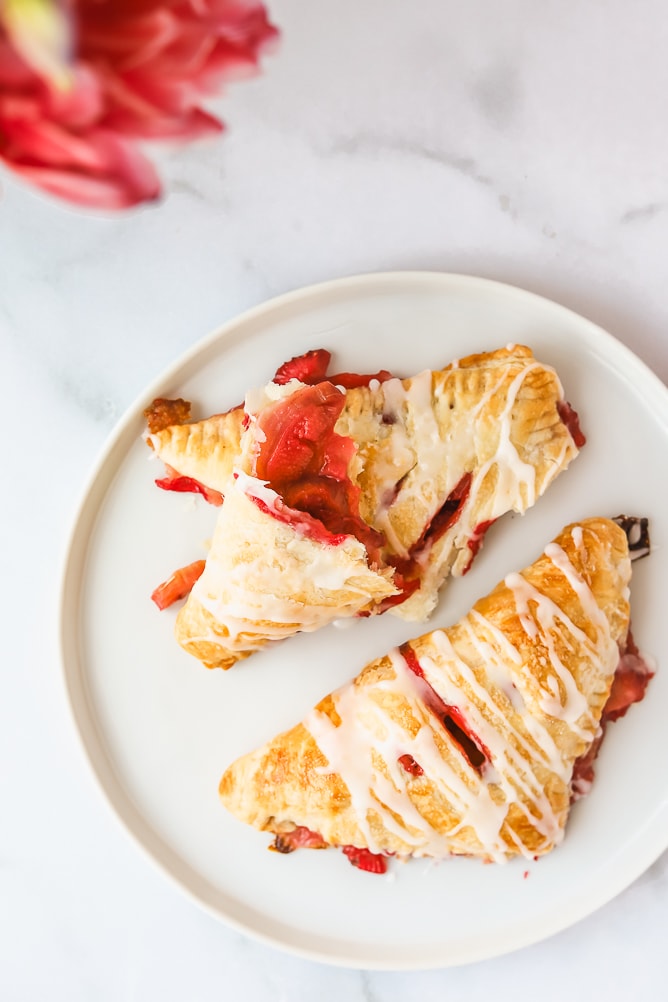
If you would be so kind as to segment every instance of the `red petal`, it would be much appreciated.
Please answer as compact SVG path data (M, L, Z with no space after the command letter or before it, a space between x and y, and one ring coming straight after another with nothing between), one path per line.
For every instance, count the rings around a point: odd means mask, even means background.
M143 202L156 199L160 194L159 183L156 176L155 188L142 190L124 183L122 178L102 179L63 170L59 171L47 168L18 166L10 162L8 166L23 179L48 193L79 205L93 208L115 210L129 208Z
M218 119L194 105L195 96L184 87L135 72L124 77L111 75L106 77L104 86L109 105L104 121L107 128L136 137L193 139L220 133L223 127Z

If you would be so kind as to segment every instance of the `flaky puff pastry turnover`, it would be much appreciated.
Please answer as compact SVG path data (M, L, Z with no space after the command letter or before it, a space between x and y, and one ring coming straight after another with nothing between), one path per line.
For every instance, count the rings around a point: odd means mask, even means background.
M427 371L403 381L383 373L349 389L326 380L311 385L293 378L247 395L237 453L218 452L218 486L225 498L204 570L178 617L175 634L183 647L210 667L228 667L267 644L301 631L310 631L345 617L391 612L413 622L428 619L446 577L466 574L489 526L507 511L525 512L577 454L584 440L554 369L537 361L529 348L515 345L492 352L468 356L439 371ZM182 432L192 474L200 445L216 438L214 424ZM166 428L163 439L150 438L159 453L168 439L173 450L180 433ZM225 480L221 472L222 453L228 466ZM240 426L236 410L228 420ZM180 462L172 450L169 463Z
M573 782L601 734L608 704L612 720L643 695L650 674L629 638L629 584L631 569L626 534L614 521L596 517L566 527L531 566L507 577L454 626L425 634L367 665L352 682L323 699L302 723L230 765L220 781L221 802L240 820L276 835L275 847L284 853L300 846L339 846L362 869L384 871L386 858L469 856L500 862L516 856L539 857L561 843L574 794Z

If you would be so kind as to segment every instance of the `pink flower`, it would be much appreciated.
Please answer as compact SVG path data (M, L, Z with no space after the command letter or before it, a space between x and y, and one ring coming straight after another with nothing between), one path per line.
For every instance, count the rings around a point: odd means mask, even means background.
M46 191L80 204L112 209L128 207L160 196L160 182L155 169L134 141L161 138L188 140L221 132L223 124L200 105L203 98L218 93L223 82L256 72L261 51L278 36L259 0L72 0L63 7L53 7L54 0L4 0L0 0L0 159L15 172ZM28 17L10 20L10 8L25 5L49 14L36 29Z

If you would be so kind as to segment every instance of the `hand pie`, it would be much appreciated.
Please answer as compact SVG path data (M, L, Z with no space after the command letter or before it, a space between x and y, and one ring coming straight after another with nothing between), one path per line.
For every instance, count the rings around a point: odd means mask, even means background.
M164 489L200 493L214 504L222 504L222 496L233 470L234 464L240 453L244 414L243 407L234 408L226 413L212 416L202 421L194 422L161 424L162 417L167 415L167 420L179 414L190 417L190 405L185 401L169 401L157 399L145 413L148 420L147 442L166 466L166 476L155 482ZM182 409L173 405L185 405Z
M545 854L561 842L573 794L574 767L586 757L599 736L616 671L634 675L620 686L611 720L642 696L650 674L639 658L624 669L629 627L628 586L631 574L627 537L613 520L594 518L566 527L529 568L509 575L453 627L429 633L368 664L354 681L323 699L302 723L229 766L219 785L223 804L243 822L276 835L275 847L284 853L300 846L338 846L360 868L383 872L386 856L417 857L478 856L490 862Z
M175 400L157 398L144 412L147 422L146 441L166 466L166 476L156 481L162 489L200 493L215 504L222 504L222 496L241 452L241 440L246 422L243 404L195 423L190 421L190 403L180 398ZM351 402L353 407L357 389L374 381L378 383L391 378L391 374L385 370L366 375L345 373L327 376L331 355L326 349L315 349L294 358L280 366L273 377L272 384L279 386L295 379L307 385L314 385L327 379L345 391L352 391L346 403Z
M461 575L467 572L489 525L507 511L525 512L569 463L584 440L554 370L536 361L528 347L513 346L490 353L470 356L443 369L402 380L380 373L367 384L346 388L326 380L310 385L293 378L247 396L239 447L226 482L215 481L225 498L205 568L178 617L176 631L180 644L210 667L227 667L268 643L299 631L314 630L344 616L376 614L388 610L410 621L425 621L436 604L440 587L448 574ZM206 437L193 427L186 440L203 442Z

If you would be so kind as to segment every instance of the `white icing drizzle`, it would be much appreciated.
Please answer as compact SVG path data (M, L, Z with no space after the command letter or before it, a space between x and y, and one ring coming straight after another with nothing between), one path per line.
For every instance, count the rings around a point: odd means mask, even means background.
M345 687L332 696L341 724L336 727L327 715L314 709L304 722L329 763L320 771L340 774L349 791L352 807L369 850L377 853L388 849L372 820L378 817L386 830L407 844L411 855L443 856L471 849L458 836L464 829L473 830L485 857L502 862L508 855L508 838L525 857L541 850L527 847L516 832L505 823L512 805L543 838L545 849L559 843L563 837L563 812L555 812L545 792L545 773L558 779L567 789L572 773L572 760L561 752L553 736L554 717L564 722L573 734L591 741L599 727L573 677L557 655L555 636L567 643L569 635L593 659L600 659L604 670L614 671L617 649L607 620L589 587L559 544L549 544L544 553L574 590L596 634L594 642L549 598L519 573L505 579L528 634L545 650L548 690L529 706L521 694L522 683L532 679L520 653L500 628L474 608L459 624L463 646L454 648L450 633L435 630L429 637L433 654L420 657L424 680L414 673L396 648L389 656L395 677ZM409 754L460 816L460 823L446 832L435 831L406 793L411 778L398 760ZM424 704L429 704L429 685L446 706L456 707L488 759L479 775ZM419 726L414 735L376 701L380 692L401 695ZM459 649L476 652L472 663L485 665L482 680ZM434 736L452 744L454 758L443 757ZM374 752L385 762L387 776L374 767Z
M401 654L396 650L390 655L396 678L376 682L373 686L348 686L333 695L341 723L337 728L326 715L314 709L304 722L330 764L321 771L341 773L350 795L351 803L368 846L372 852L382 852L384 847L375 837L369 818L376 813L386 830L408 844L412 855L447 856L457 847L457 833L468 824L474 827L491 859L504 859L504 846L498 835L506 813L505 806L494 803L488 786L481 782L476 772L456 749L459 769L443 760L436 743L430 713L424 707L424 683L407 667ZM405 789L409 776L398 760L404 755L411 755L443 796L447 798L465 820L447 834L436 832L406 795ZM408 703L413 716L422 723L414 737L386 713L373 698L374 690L400 693ZM389 779L373 767L372 748L386 763Z
M586 617L595 628L605 634L609 632L608 623L604 613L600 608L591 590L581 575L577 572L563 548L555 542L551 542L545 547L544 554L562 573L577 596L583 608Z
M325 545L297 535L255 506L251 498L259 498L272 510L279 496L262 481L239 471L236 480L232 480L219 516L211 552L204 572L194 586L191 593L213 617L225 636L224 644L229 650L242 651L258 650L269 640L276 640L297 631L312 632L343 616L356 615L385 584L379 575L368 568L364 546L351 536L338 546ZM302 599L305 574L311 588L320 589L321 599L308 601ZM280 534L283 540L277 550L264 544L267 531L274 540ZM189 636L189 641L220 641L214 632L208 636ZM239 538L233 526L245 524L245 538ZM253 506L247 513L245 505Z
M554 640L561 624L562 629L569 633L591 658L597 657L610 675L614 672L618 658L618 649L605 615L598 605L590 588L575 568L562 547L555 543L549 543L544 554L564 576L578 598L586 617L596 632L594 640L572 622L560 607L536 588L520 574L510 574L505 580L505 584L512 592L520 621L530 639L540 642L545 652L551 673L548 677L552 695L543 695L541 707L545 713L566 721L575 733L589 742L595 724L585 695L578 690L572 675L558 656Z
M425 372L406 384L392 379L382 385L385 411L395 419L389 431L390 449L380 450L372 457L373 480L382 485L377 491L374 526L382 530L393 553L406 557L416 539L406 537L406 525L416 524L413 512L426 509L424 521L429 523L467 471L474 475L468 493L455 522L435 544L416 555L421 568L421 588L418 596L391 610L398 615L411 617L412 604L423 619L435 602L440 583L449 571L456 577L467 570L473 555L467 544L475 538L477 527L512 510L523 513L567 464L573 445L571 437L565 435L552 463L542 469L539 481L535 465L522 459L511 437L517 400L526 379L534 372L549 372L556 383L556 396L563 396L558 378L551 368L531 359L517 358L517 373L509 380L508 363L489 371L486 388L473 407L463 412L454 407L448 427L440 428L434 408L432 372ZM497 438L491 455L480 452L475 423L486 410L492 397L503 394L503 410L495 424ZM495 477L494 491L482 486L490 475ZM398 467L383 456L389 451L398 461Z
M591 643L588 637L566 617L560 607L537 589L519 573L511 573L505 579L505 584L513 594L520 621L528 637L534 642L541 642L551 671L546 678L550 694L541 691L540 707L544 713L564 720L585 739L589 737L592 718L585 695L579 691L571 674L560 659L555 646L555 635L558 631L557 623L561 622L579 641L591 648ZM584 719L584 728L578 724L579 719ZM530 603L534 606L535 612L531 611Z

